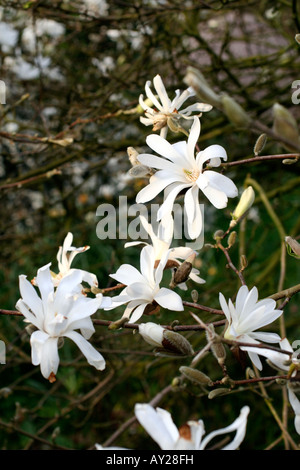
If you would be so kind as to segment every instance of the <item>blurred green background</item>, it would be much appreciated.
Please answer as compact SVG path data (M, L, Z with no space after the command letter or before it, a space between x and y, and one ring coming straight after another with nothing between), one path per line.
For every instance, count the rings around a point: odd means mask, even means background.
M248 127L236 126L220 108L202 115L200 147L216 143L225 147L230 162L254 156L253 149L260 132L257 122L266 127L268 138L262 155L300 152L298 125L293 131L294 148L285 147L286 125L275 126L273 105L278 102L299 122L300 106L292 102L292 83L300 78L299 63L300 46L294 39L300 28L300 9L298 1L176 1L33 0L25 1L0 1L0 79L6 83L6 103L1 106L0 155L0 309L14 310L19 297L18 276L25 273L32 280L38 268L51 261L55 272L57 251L68 231L74 233L74 246L90 245L91 249L76 259L73 265L96 273L101 288L115 285L109 277L124 261L139 267L139 247L124 249L125 240L98 240L96 208L107 202L118 208L119 195L127 196L129 204L134 203L136 194L148 181L130 177L127 147L132 146L140 152L148 150L144 140L151 131L139 122L138 96L145 93L145 82L160 74L171 98L177 88L184 90L187 68L191 66L200 70L216 93L226 93L237 101L253 120ZM190 359L159 358L139 336L126 329L113 331L98 325L91 341L107 359L107 368L101 374L90 367L74 345L66 341L60 352L61 363L55 384L48 383L31 363L29 339L21 317L0 315L0 337L7 345L6 364L0 365L0 449L87 449L106 442L133 414L134 404L148 402L178 376L180 365L189 365ZM203 419L207 432L231 424L246 403L251 407L246 437L241 448L249 450L265 449L279 438L276 448L284 448L281 432L263 399L258 386L237 387L231 394L208 400L207 391L186 382L183 388L167 394L158 405L170 411L178 427L190 419ZM237 226L238 239L230 253L235 264L239 266L240 254L246 255L248 262L245 275L249 288L256 284L261 298L277 293L281 266L281 238L257 191L256 200L244 224ZM299 164L285 165L279 160L231 167L225 170L241 191L250 176L262 187L286 234L296 237L300 234ZM191 302L191 291L197 288L200 304L219 309L218 292L233 299L240 284L237 276L228 268L222 252L205 245L195 262L207 284L197 286L191 282L182 298ZM225 211L205 206L205 244L211 244L216 230L226 230L237 201L231 199ZM114 444L131 448L156 449L156 445L136 422L121 432ZM299 298L296 294L285 308L285 325L290 342L299 339ZM300 262L287 255L283 288L299 284ZM194 323L187 307L184 313L161 312L156 321L166 325L177 319L181 325ZM282 407L282 385L272 382L264 384L279 415ZM216 380L223 377L214 357L207 356L201 364L201 370ZM230 375L237 380L245 377L245 371L228 349L227 364ZM185 333L196 351L205 345L205 333ZM107 312L98 312L96 318L117 321L123 308ZM293 425L293 411L288 407L288 430L296 443L298 438ZM203 321L219 319L197 310ZM175 142L183 136L169 133L170 142ZM274 371L266 365L262 375L273 375ZM271 327L278 332L278 324Z

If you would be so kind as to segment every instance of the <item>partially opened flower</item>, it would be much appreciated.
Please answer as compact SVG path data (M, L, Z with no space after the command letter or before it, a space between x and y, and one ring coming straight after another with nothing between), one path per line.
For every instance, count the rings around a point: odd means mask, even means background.
M30 338L33 365L40 365L42 375L51 382L55 381L59 363L58 349L61 338L69 338L77 345L86 358L89 364L102 371L105 367L105 361L101 354L87 341L95 331L90 317L102 306L103 298L101 294L92 299L78 294L77 287L82 281L82 271L75 270L61 280L56 289L53 284L49 265L39 269L36 278L36 284L40 292L40 297L36 290L23 274L19 278L19 282L21 297L15 306L24 316L26 321L33 325L35 329Z
M248 287L244 285L239 289L235 304L229 298L228 305L222 293L218 294L221 307L226 317L228 324L224 334L224 338L244 343L252 343L254 347L258 342L275 343L279 343L281 339L278 334L269 332L258 332L257 330L273 322L282 315L282 310L277 310L275 301L269 298L258 301L258 291L255 286L249 291ZM251 360L260 371L262 369L262 365L258 356L260 351L257 347L255 351L251 347L241 346L241 349L247 350Z
M157 234L155 233L151 224L149 224L144 216L140 216L141 223L144 229L150 238L154 249L154 256L157 264L165 255L168 250L169 254L166 267L174 268L178 269L182 263L182 261L193 260L198 253L189 247L175 247L170 249L173 238L174 228L174 221L171 214L166 214L162 219L158 225ZM200 285L206 282L199 275L199 270L193 267L187 277ZM125 248L142 244L148 245L148 242L138 241L128 242L125 244ZM183 290L187 289L186 282L182 282L176 285Z
M146 141L149 147L161 156L157 156L150 154L140 154L138 158L141 163L147 166L158 170L151 177L148 185L139 192L136 198L137 203L145 203L153 199L160 193L165 190L164 201L158 211L158 221L172 212L174 201L181 191L186 191L184 198L184 206L187 217L187 225L189 237L194 240L200 235L203 225L201 210L199 200L199 192L200 190L216 208L221 209L227 207L228 197L236 197L238 193L237 187L227 176L205 168L204 164L208 161L210 166L216 167L221 164L221 159L227 160L226 150L221 145L212 145L201 151L195 157L195 149L200 132L200 120L195 117L187 142L183 141L171 144L160 136L153 134L147 137Z
M174 423L170 413L164 409L158 408L155 409L148 404L135 404L135 414L137 419L151 437L159 446L163 450L204 450L212 439L219 435L236 432L235 436L231 442L223 447L222 450L237 450L244 438L246 431L247 419L250 409L248 406L243 407L238 418L230 425L224 428L212 432L203 438L205 432L203 420L193 421L189 421L178 429Z
M97 278L94 274L87 271L75 268L71 268L71 265L75 257L78 253L82 253L86 251L90 248L89 246L77 247L72 246L73 239L73 235L70 231L66 236L64 240L63 245L59 247L57 255L58 268L59 272L55 273L51 270L52 279L54 286L57 287L59 283L63 278L76 270L81 272L82 280L88 284L92 287L98 287L98 282ZM32 281L32 285L36 285L36 277ZM79 285L78 290L80 293L81 289L81 285Z
M149 106L144 99L144 95L140 95L139 100L139 104L145 112L145 117L141 117L140 120L146 126L153 125L153 131L160 130L160 134L162 137L166 137L170 120L176 121L181 118L186 119L193 119L192 113L195 112L200 113L212 110L211 104L199 103L193 104L183 109L179 113L179 110L187 99L195 95L194 90L190 87L181 94L179 89L175 91L175 96L173 100L169 98L160 75L156 75L153 80L153 84L158 97L151 91L151 81L146 81L145 90L149 102Z
M180 311L184 310L183 304L180 296L168 288L160 287L163 275L163 272L169 256L169 251L165 255L160 261L156 267L156 262L154 248L150 245L143 248L140 255L140 271L129 264L125 264L120 267L115 274L109 276L126 286L119 296L112 297L112 306L108 310L123 304L128 304L122 317L130 319L131 324L136 322L143 314L148 304L152 308L154 304L171 310Z

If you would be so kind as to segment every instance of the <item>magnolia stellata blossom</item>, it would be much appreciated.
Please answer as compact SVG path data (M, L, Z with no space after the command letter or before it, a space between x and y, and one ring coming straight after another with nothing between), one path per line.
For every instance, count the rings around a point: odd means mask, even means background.
M156 262L158 262L164 257L166 252L169 251L169 257L167 262L167 266L178 268L181 264L181 260L193 260L198 253L189 247L175 247L171 249L170 248L174 232L174 221L171 214L166 214L162 219L158 225L157 234L155 233L151 224L149 224L144 216L140 216L140 220L143 227L150 238L154 249L154 254ZM200 285L206 282L199 275L199 270L193 267L189 274L189 278ZM142 244L148 245L148 242L138 241L128 242L125 244L125 248ZM187 289L186 283L181 281L177 286L183 290Z
M227 153L221 145L212 145L201 151L195 156L195 148L200 132L200 120L195 116L188 140L171 144L160 136L153 134L147 137L146 141L149 147L162 156L157 156L150 154L140 154L138 158L141 163L158 170L151 177L148 185L139 192L136 198L137 203L145 203L153 199L165 189L164 201L158 211L158 220L171 213L175 199L181 191L186 190L184 198L184 206L187 217L187 223L188 233L191 239L197 238L201 233L203 224L201 210L199 202L199 190L203 193L216 208L221 209L227 207L228 197L236 197L238 193L237 187L229 178L219 173L204 168L204 163L208 161L210 166L216 167L221 164L221 159L227 160Z
M199 103L193 104L183 109L179 113L179 110L187 99L195 95L194 90L190 87L181 94L180 90L176 90L174 99L171 101L167 93L160 75L156 75L153 80L153 84L158 97L151 90L151 81L146 81L145 90L149 104L144 100L144 96L141 94L139 98L139 104L145 112L145 117L140 117L140 121L146 126L153 125L153 131L160 130L160 135L166 138L168 127L169 120L176 121L180 118L191 119L194 117L190 115L194 112L200 113L212 110L211 104Z
M121 265L115 274L109 276L126 286L119 295L112 298L112 306L107 309L110 309L126 303L127 305L122 318L130 318L131 323L136 322L143 314L147 306L154 302L160 306L171 310L180 311L184 309L181 298L178 294L166 288L160 286L163 275L163 271L166 265L170 253L167 251L164 257L160 261L156 267L155 253L153 247L150 245L143 248L140 255L140 271L134 267L128 264Z
M258 301L258 291L255 286L249 291L248 287L244 285L238 291L235 304L229 298L228 305L222 293L219 294L219 298L220 304L228 322L224 335L226 339L247 343L252 343L254 347L258 342L279 343L281 339L278 334L269 332L257 332L256 330L270 324L278 318L282 314L282 310L276 310L276 302L272 299L265 299ZM260 371L262 369L262 365L258 356L260 353L258 348L254 351L251 347L241 346L241 349L247 351L251 360Z
M224 428L212 432L203 439L205 432L203 420L193 421L189 421L184 425L178 429L174 423L170 413L164 409L158 408L155 409L148 404L135 404L135 414L137 419L151 437L159 446L163 450L204 450L212 439L216 436L236 431L234 439L228 444L224 446L222 450L235 450L239 447L245 436L246 431L247 419L250 409L247 405L241 409L240 415L232 424Z
M92 287L98 287L98 282L97 278L94 274L87 271L74 268L71 268L71 265L75 257L78 253L82 253L86 251L91 247L85 246L77 248L72 245L73 239L73 235L70 231L66 236L64 240L63 245L59 247L57 254L58 270L59 270L58 274L51 271L52 280L55 287L57 287L59 283L63 278L76 270L81 272L82 280L88 284ZM31 280L33 285L36 285L36 279ZM82 290L81 285L77 285L80 292Z
M21 296L15 307L25 316L25 321L31 323L36 329L31 335L30 339L33 365L40 365L42 375L51 382L55 381L55 377L58 369L59 363L58 347L61 338L69 338L77 345L86 358L89 364L100 370L105 369L105 361L101 354L87 341L95 331L90 317L103 305L103 299L102 294L98 294L94 299L78 294L78 286L82 281L83 273L79 270L75 270L61 280L57 288L54 287L50 270L50 263L37 271L36 284L40 292L40 297L36 290L23 274L19 278L19 284ZM107 299L105 299L104 305L107 305Z

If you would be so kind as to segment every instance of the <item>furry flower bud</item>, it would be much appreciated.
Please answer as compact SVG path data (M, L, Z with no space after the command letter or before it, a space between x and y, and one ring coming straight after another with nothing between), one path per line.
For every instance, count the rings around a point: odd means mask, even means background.
M200 371L191 367L184 366L180 366L179 370L184 376L185 377L192 382L196 383L203 386L212 386L213 384L212 380L207 375Z

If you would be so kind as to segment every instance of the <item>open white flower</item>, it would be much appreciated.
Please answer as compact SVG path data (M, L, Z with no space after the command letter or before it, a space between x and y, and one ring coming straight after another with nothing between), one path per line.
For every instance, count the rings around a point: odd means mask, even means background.
M139 104L145 112L145 117L140 117L140 121L146 126L153 125L153 131L160 130L160 134L162 137L166 137L168 129L168 119L177 120L181 118L188 119L192 119L191 113L195 112L200 113L212 110L211 104L201 103L197 103L189 106L183 109L179 112L179 110L187 99L195 95L195 91L190 87L181 94L179 89L175 91L175 96L172 102L169 98L160 75L156 75L152 81L158 97L151 90L151 81L147 81L145 87L145 91L148 99L154 107L150 107L144 99L142 93L139 98Z
M229 298L228 305L222 293L218 294L221 307L229 323L223 336L227 339L247 343L253 343L254 347L258 342L275 343L279 343L281 339L279 335L275 333L265 332L257 332L256 330L270 324L282 315L282 310L277 310L275 301L269 298L258 301L258 291L255 286L249 291L248 287L244 285L238 291L235 304ZM241 346L241 349L247 351L251 360L260 371L262 369L262 365L258 356L261 352L257 347L255 351L251 347Z
M110 309L126 303L127 305L122 318L129 318L131 323L136 322L143 314L147 306L154 302L164 308L177 311L182 311L184 309L181 297L176 293L164 287L159 286L163 276L163 272L169 256L168 250L164 257L160 261L156 268L156 262L154 254L154 248L150 245L143 248L140 255L140 271L134 267L128 264L124 264L118 269L116 273L109 276L126 286L119 295L112 298L112 306L107 309Z
M157 263L164 257L167 251L169 251L169 257L167 263L172 267L178 268L181 264L181 260L185 261L194 257L199 253L188 247L176 247L169 249L172 242L174 230L174 221L171 214L166 214L158 225L157 235L154 231L152 225L148 223L145 217L140 215L140 220L144 229L150 238L154 249L154 256ZM206 283L199 275L199 270L193 267L189 275L190 279L199 284ZM138 241L128 242L125 244L125 248L142 244L148 245L148 242ZM179 283L178 287L184 290L187 290L186 282Z
M169 412L160 408L155 409L148 404L135 404L135 414L137 419L151 437L159 446L163 450L204 450L212 439L216 436L236 431L234 439L221 450L237 450L244 438L246 431L247 419L250 409L248 406L243 407L238 418L230 425L224 428L212 432L203 439L205 433L203 420L195 421L189 421L184 425L178 429L174 423Z
M89 364L100 370L105 369L105 361L101 354L87 341L95 331L90 317L102 306L103 300L101 293L94 298L90 298L77 294L78 286L82 281L82 271L76 270L61 280L57 288L54 287L50 270L50 263L37 271L36 284L40 292L40 296L24 274L19 277L19 284L21 296L15 307L25 316L25 321L30 323L37 329L31 335L30 340L32 351L32 365L40 365L42 375L51 382L55 381L55 377L58 369L59 363L58 347L60 338L67 337L74 342L85 356Z
M158 170L151 177L148 185L138 193L136 199L136 203L145 203L153 199L165 189L165 196L164 201L158 211L158 220L171 213L175 199L181 191L186 190L184 198L184 206L187 217L187 223L188 233L191 239L196 239L201 233L203 224L201 210L199 202L199 190L203 193L216 208L221 209L227 207L228 197L236 197L238 193L237 187L229 178L219 173L204 168L204 163L208 161L210 166L216 167L221 164L221 159L227 160L226 150L221 145L212 145L201 151L195 156L195 148L200 132L200 121L196 116L187 141L183 141L171 144L160 136L153 134L147 137L146 141L149 147L158 153L161 157L150 154L140 154L137 159L144 165Z

